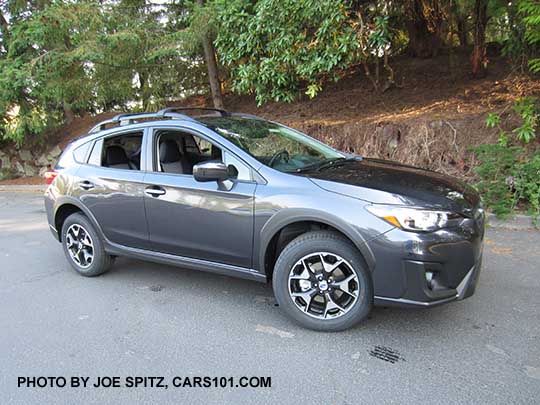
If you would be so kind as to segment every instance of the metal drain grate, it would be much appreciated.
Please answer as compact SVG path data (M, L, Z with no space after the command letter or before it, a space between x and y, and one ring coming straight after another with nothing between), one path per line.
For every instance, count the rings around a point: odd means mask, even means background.
M371 356L393 364L399 361L405 361L405 359L401 356L399 352L395 350L388 347L375 345L374 348L369 351L369 353Z

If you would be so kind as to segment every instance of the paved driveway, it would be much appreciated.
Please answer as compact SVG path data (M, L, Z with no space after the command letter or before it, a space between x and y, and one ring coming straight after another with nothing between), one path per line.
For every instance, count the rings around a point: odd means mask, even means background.
M271 288L262 284L120 258L111 272L98 278L86 279L75 274L64 259L60 244L54 241L47 228L41 195L36 193L18 194L0 193L0 403L133 403L137 401L168 403L246 402L247 398L261 403L282 404L301 402L332 404L385 403L540 403L540 232L488 230L483 271L476 294L468 300L428 310L375 309L367 322L347 332L332 334L317 333L299 328L284 317L274 303ZM164 376L168 382L175 376L272 376L272 388L86 388L17 388L17 377L22 376L101 376Z

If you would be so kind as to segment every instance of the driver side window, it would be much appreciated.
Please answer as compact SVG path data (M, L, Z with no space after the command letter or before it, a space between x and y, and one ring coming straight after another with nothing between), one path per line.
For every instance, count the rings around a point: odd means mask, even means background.
M186 132L166 129L156 131L155 157L156 155L154 171L162 172L170 174L189 175L193 175L193 168L196 164L208 161L219 161L223 162L228 166L230 178L245 181L252 181L250 168L229 152L224 151L216 145L203 138Z

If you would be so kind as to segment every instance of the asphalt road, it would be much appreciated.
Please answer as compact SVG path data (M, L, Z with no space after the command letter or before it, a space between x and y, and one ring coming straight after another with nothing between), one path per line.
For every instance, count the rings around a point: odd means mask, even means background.
M274 304L271 287L261 284L127 259L118 259L112 271L101 277L89 279L78 276L67 264L59 243L54 241L47 228L41 195L37 193L19 194L0 193L0 403L135 403L221 403L227 401L289 404L299 402L335 404L384 403L540 403L540 232L488 230L483 268L476 294L467 300L427 310L375 309L368 321L351 330L335 334L324 334L301 329L287 319ZM17 386L19 376L90 376L92 381L101 376L164 376L170 388L26 388ZM175 388L170 384L174 376L272 376L272 388Z

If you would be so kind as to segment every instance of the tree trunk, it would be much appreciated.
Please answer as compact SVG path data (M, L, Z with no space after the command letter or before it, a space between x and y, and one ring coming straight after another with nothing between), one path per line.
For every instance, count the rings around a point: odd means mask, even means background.
M2 13L0 13L0 32L2 35L2 45L7 52L8 48L9 44L8 45L10 34L9 25L6 19Z
M70 104L66 102L64 102L63 105L64 116L66 124L70 124L74 121L75 117L74 111L73 110Z
M149 107L149 102L148 81L147 74L144 72L138 72L139 80L140 95L142 106L143 111L148 111Z
M458 17L457 22L457 31L459 42L461 47L466 47L468 44L467 36L466 23L464 18L462 17Z
M460 6L458 0L452 0L450 3L450 13L452 17L452 22L455 23L455 35L456 33L461 47L466 47L468 43L467 32L467 26L466 22L467 16L465 15L463 10Z
M213 102L214 108L223 109L224 106L221 89L221 85L219 77L219 73L216 59L215 50L211 38L206 32L203 36L202 40L207 68L209 81ZM203 6L203 0L197 0L197 3L201 6Z
M410 54L415 57L428 58L436 56L441 45L441 38L440 38L442 27L443 17L438 0L408 0L405 4L406 23L409 39L408 49Z
M409 21L407 25L409 40L408 50L411 56L422 58L429 58L437 56L440 45L440 41L437 36L427 30L424 24L414 21Z
M487 72L487 68L488 60L486 54L485 33L488 20L487 10L488 0L475 0L474 19L474 48L471 57L472 71L472 75L477 78L484 77Z

